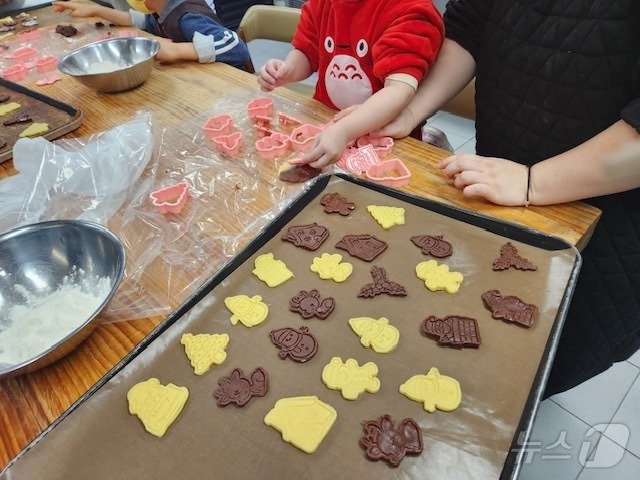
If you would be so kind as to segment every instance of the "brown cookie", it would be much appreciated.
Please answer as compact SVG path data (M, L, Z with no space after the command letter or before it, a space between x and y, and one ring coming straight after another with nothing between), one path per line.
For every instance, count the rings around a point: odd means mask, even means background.
M420 248L423 254L432 256L438 258L444 258L452 255L453 251L452 244L444 239L441 235L436 236L426 235L420 235L418 236L411 237L411 241Z
M482 294L481 297L486 307L491 311L493 318L497 319L501 319L520 324L529 328L533 323L534 319L538 309L535 305L525 303L519 298L515 296L502 296L498 290L491 290Z
M214 396L220 406L225 406L230 403L234 403L241 407L247 403L252 397L261 397L266 395L269 389L268 380L268 376L265 370L258 366L251 374L250 377L245 376L242 370L238 368L235 369L227 376L222 377L218 382L219 388L214 391Z
M407 294L406 289L398 283L389 281L387 277L385 269L380 267L375 266L371 268L371 272L374 282L363 286L358 294L358 297L371 298L383 293L386 293L393 296L406 296Z
M437 340L439 344L448 345L455 347L478 347L481 342L477 321L472 318L456 315L446 316L443 320L432 315L427 318L423 321L421 330L424 334Z
M0 103L3 103L7 101L11 98L10 95L2 93L0 93Z
M322 300L318 291L314 289L308 292L303 290L300 292L290 300L290 310L301 314L304 319L308 319L314 316L321 319L326 319L328 316L335 308L335 301L332 296Z
M513 267L520 270L528 270L535 271L538 267L528 260L519 256L516 248L509 242L508 242L502 246L500 252L500 256L493 263L493 270L495 271L504 270Z
M5 126L9 126L21 123L25 123L32 122L32 118L30 116L28 112L22 112L17 115L3 122L4 127Z
M97 29L100 29L106 26L105 25L103 22L99 21L98 22L94 22L96 23L94 24Z
M314 168L307 164L302 165L292 165L280 171L279 175L279 179L286 182L293 183L297 183L302 182L318 176L322 170Z
M372 235L366 234L359 234L357 235L345 235L335 246L336 248L345 250L351 255L366 261L371 261L375 258L387 248L388 244Z
M5 141L0 139L0 150L5 148L7 146L7 142Z
M329 232L327 228L316 223L306 224L308 225L294 226L290 227L287 232L282 238L283 241L287 241L292 243L296 246L312 251L316 251L329 236Z
M317 353L317 340L309 331L307 327L301 327L297 330L289 327L274 330L269 333L272 342L279 348L279 356L283 359L289 357L295 362L303 363L311 359Z
M352 211L356 208L355 204L349 201L344 197L337 193L329 193L331 194L326 194L322 197L320 202L324 207L324 211L327 213L338 213L343 216L347 216Z
M414 420L410 418L406 418L400 422L399 426L395 428L394 423L390 416L386 414L375 420L364 421L364 434L360 439L360 444L365 450L368 458L375 461L382 459L386 461L392 466L397 467L407 453L412 454L416 454L421 453L423 449L421 429Z
M78 30L74 27L71 25L57 25L55 31L57 33L62 35L66 37L70 37L74 36L78 34Z

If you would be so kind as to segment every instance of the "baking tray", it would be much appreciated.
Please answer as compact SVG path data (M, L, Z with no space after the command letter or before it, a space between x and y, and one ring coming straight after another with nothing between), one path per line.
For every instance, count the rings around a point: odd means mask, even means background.
M8 465L0 478L78 478L218 478L516 478L524 456L523 446L529 437L581 262L578 251L566 241L525 228L343 175L322 176L196 292ZM314 394L337 410L339 418L316 452L308 455L282 440L279 432L263 424L263 418L279 398ZM387 413L397 422L410 416L420 425L425 449L419 456L407 456L397 468L367 460L358 442L364 420L374 420ZM162 439L146 433L138 418L128 413L126 393L134 385L151 377L188 388L191 394L184 409ZM411 236L421 234L442 235L454 245L454 255L443 261L453 270L466 276L458 293L429 292L415 274L415 264L430 259L409 241ZM460 381L463 395L461 406L452 412L426 412L421 406L398 393L399 385L415 374L425 374L432 366ZM379 366L380 391L347 402L338 391L326 389L319 376L332 356L374 362ZM421 320L432 314L441 317L455 313L477 318L483 343L478 349L451 349L419 334ZM238 366L247 374L260 365L269 373L270 391L265 397L254 398L242 408L234 406L219 407L212 396L219 379ZM195 376L179 339L183 333L229 333L228 360L201 376ZM387 317L400 331L400 342L394 351L385 356L363 348L346 321L354 316ZM541 311L531 329L493 319L480 300L481 293L494 288L537 305ZM305 364L280 359L267 333L283 326L307 326L318 339L318 354ZM252 328L232 324L223 299L237 294L261 295L270 307L266 322ZM300 291L314 288L336 299L336 308L326 320L305 320L289 310L289 299ZM345 235L370 233L388 242L390 247L369 264L332 247ZM254 256L270 251L295 273L295 277L272 290L251 274ZM309 268L313 258L325 252L340 254L355 267L352 275L343 285L320 279ZM326 226L331 233L324 245L314 253L280 240L287 227L314 222ZM361 286L372 281L370 271L373 265L385 267L389 278L406 286L408 297L379 296L369 299L356 298ZM505 241L511 241L521 255L539 266L537 272L492 271L491 265ZM367 214L366 205L404 206L406 223L385 231ZM325 214L319 201L322 194L338 191L358 206L348 217Z
M0 139L8 143L0 152L0 163L11 159L13 155L13 146L19 138L19 134L30 125L30 123L5 126L1 123L20 113L29 112L33 122L44 122L49 124L50 130L42 136L48 140L52 140L76 129L81 125L83 117L82 110L13 82L0 78L0 93L6 93L12 97L6 102L14 101L23 106L18 110L0 118Z

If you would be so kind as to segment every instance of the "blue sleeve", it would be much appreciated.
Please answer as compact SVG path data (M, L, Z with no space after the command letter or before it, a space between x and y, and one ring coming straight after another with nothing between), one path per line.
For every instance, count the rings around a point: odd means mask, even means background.
M156 30L156 22L155 18L151 15L146 13L145 18L145 25L143 29L146 32L154 35L158 35L157 31Z
M249 59L249 52L245 43L240 39L236 33L224 27L205 15L201 15L192 13L185 13L180 20L180 27L183 35L187 41L193 42L201 64L217 61L240 67L245 65Z

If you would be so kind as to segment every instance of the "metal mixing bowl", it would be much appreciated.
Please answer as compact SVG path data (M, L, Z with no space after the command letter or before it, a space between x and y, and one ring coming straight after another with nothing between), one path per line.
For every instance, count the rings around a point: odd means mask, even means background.
M143 83L148 77L153 68L156 55L160 48L159 42L155 39L144 37L118 37L89 44L67 54L58 62L58 68L61 72L72 76L85 85L99 92L122 92L133 88Z
M16 320L10 321L15 306L28 304L29 298L45 298L64 284L69 284L69 280L91 282L98 278L108 278L100 291L108 291L98 308L87 317L78 319L76 328L71 333L53 339L50 347L26 360L14 364L0 363L0 378L18 375L39 369L65 356L81 343L99 324L101 320L99 316L115 293L124 273L125 263L125 252L121 241L106 228L96 223L74 220L59 220L39 223L15 228L0 235L0 318L1 330L8 332ZM0 344L0 351L6 341L23 341L5 333Z

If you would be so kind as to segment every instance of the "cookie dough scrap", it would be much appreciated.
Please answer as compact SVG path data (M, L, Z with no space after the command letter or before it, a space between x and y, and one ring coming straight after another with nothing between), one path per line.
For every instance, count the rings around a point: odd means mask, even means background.
M405 208L384 206L368 205L367 209L374 219L386 230L387 230L397 225L403 225L405 222L404 214Z
M46 123L42 123L34 122L27 128L22 132L18 136L22 138L27 137L32 137L39 136L49 131L49 125Z
M464 277L460 272L450 272L448 266L444 264L438 265L437 261L433 260L428 261L419 263L416 267L416 274L419 279L424 280L427 288L431 291L445 290L448 293L453 294L457 293Z
M310 270L319 275L321 279L325 280L329 279L338 283L343 282L350 276L353 270L353 265L347 262L342 262L342 256L339 254L332 254L324 253L319 257L315 257L311 266L310 265Z
M181 412L189 396L189 390L185 387L177 386L171 383L165 386L161 385L157 378L151 378L133 386L127 393L127 399L129 406L129 412L139 418L148 432L157 437L162 437Z
M294 277L293 273L289 270L284 262L275 259L273 253L268 253L257 256L255 260L255 268L252 273L272 288L277 286Z
M5 116L21 108L20 104L16 102L11 102L1 105L0 106L0 117Z
M367 317L358 317L349 319L349 324L355 333L360 337L360 341L363 346L372 348L377 353L388 353L394 350L399 342L400 334L397 328L389 324L388 318L382 317L377 320Z
M207 372L213 364L220 365L226 360L227 356L226 349L229 343L229 336L226 334L196 334L186 333L182 335L180 342L185 348L185 353L190 361L196 375L201 375Z
M367 457L373 461L380 460L386 460L392 466L397 467L407 453L412 454L419 454L423 451L422 434L420 428L416 422L410 418L406 418L401 421L396 429L393 420L389 415L385 414L380 417L376 420L369 420L364 423L364 434L360 440L360 445L365 449Z
M372 362L368 362L360 367L355 359L350 358L344 363L340 357L332 357L331 362L324 367L322 374L322 380L329 389L341 391L343 398L350 400L356 400L363 392L376 393L380 387L380 381L377 377L378 372L378 368L376 364Z
M437 368L432 367L426 375L416 375L410 378L399 387L399 392L414 401L423 403L424 409L432 414L437 409L447 412L455 410L461 402L462 396L460 385L458 381L451 377L440 374Z
M264 418L265 424L272 427L281 432L283 440L309 454L315 452L334 424L337 417L337 412L333 407L319 400L317 396L300 396L280 399Z
M252 297L245 295L236 295L238 296L227 297L224 301L225 305L233 314L230 320L233 326L239 322L248 327L252 327L261 323L267 318L269 311L267 304L263 303L261 295L256 295Z

